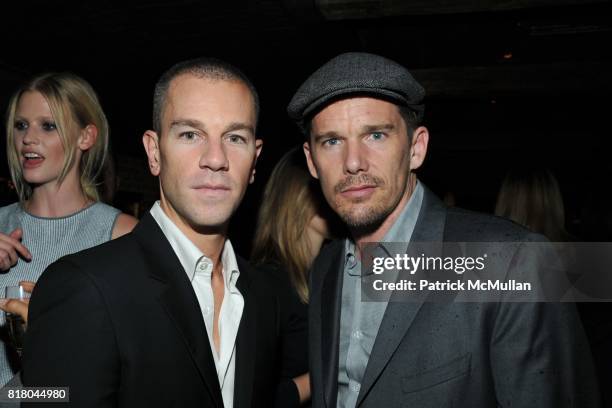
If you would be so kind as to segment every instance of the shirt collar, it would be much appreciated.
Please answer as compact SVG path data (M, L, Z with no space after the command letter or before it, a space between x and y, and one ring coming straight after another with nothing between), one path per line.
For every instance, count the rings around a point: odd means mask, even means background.
M421 207L423 198L423 188L418 179L414 191L398 218L387 232L381 242L396 242L409 243L415 227Z
M210 278L213 264L212 260L203 253L197 247L176 225L165 213L157 200L149 211L160 227L163 233L173 249L186 273L189 280L192 281L197 274L202 274ZM221 257L222 267L222 272L226 287L231 290L235 290L235 285L239 276L239 271L236 256L231 243L229 239L226 239Z

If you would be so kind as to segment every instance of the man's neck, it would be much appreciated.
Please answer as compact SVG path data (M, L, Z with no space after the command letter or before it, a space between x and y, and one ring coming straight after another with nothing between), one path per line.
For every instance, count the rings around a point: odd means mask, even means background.
M394 224L408 204L415 190L417 180L415 174L410 174L405 192L396 206L392 211L379 226L372 230L363 231L355 229L350 230L351 234L360 254L363 247L366 243L381 242L384 237Z
M195 229L169 205L165 200L160 200L160 206L166 215L187 238L206 256L211 259L215 266L220 265L221 261L221 256L225 245L227 228L226 226L211 230L206 232L202 232Z

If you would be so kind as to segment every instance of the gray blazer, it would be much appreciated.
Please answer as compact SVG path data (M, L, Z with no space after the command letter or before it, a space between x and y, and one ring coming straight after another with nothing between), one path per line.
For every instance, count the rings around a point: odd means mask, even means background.
M594 407L599 406L599 396L588 344L573 303L440 303L426 302L422 298L414 302L390 302L385 313L362 380L357 406L378 408L405 407L423 408L464 407L527 407L531 408ZM315 261L311 270L311 294L309 310L309 344L313 408L336 407L337 391L342 275L343 241L336 241L325 247ZM426 188L422 206L412 238L413 242L475 242L534 241L539 237L515 224L500 218L447 207ZM508 262L508 276L522 272L513 270L513 262Z

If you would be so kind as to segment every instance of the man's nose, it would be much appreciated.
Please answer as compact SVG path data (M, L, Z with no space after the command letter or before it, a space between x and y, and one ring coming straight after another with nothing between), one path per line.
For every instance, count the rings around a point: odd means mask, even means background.
M208 168L213 171L227 170L229 166L229 163L223 140L221 139L210 138L206 144L201 155L199 164L201 168Z
M344 169L346 173L351 174L357 174L364 171L367 171L368 167L365 149L365 147L361 146L360 141L351 140L347 140L344 161Z

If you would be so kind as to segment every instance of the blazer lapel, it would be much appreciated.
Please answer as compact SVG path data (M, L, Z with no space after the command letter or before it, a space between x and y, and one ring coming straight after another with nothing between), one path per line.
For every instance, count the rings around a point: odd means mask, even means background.
M405 295L398 292L392 294L380 325L376 339L371 352L361 386L356 406L359 406L390 360L410 327L427 296L426 291L421 291L409 302L397 298ZM415 243L429 242L439 245L436 252L441 253L446 215L446 208L438 198L429 190L423 186L424 190L422 206L411 239ZM432 256L438 255L432 252Z
M246 261L237 256L238 265L240 273L236 286L244 298L244 306L237 335L236 344L235 374L234 393L234 406L238 408L250 407L255 373L255 358L253 357L257 351L257 322L256 320L257 314L255 309L258 307L250 295L249 289L250 283L251 267Z
M338 373L339 351L340 319L342 295L344 250L343 248L344 240L338 240L329 245L336 245L338 248L329 249L338 256L333 256L331 261L325 274L321 294L321 320L322 324L321 331L321 367L323 367L322 380L324 385L325 399L326 405L331 408L336 406Z
M223 407L221 392L213 357L200 307L193 289L181 264L154 218L148 212L133 231L146 254L148 260L150 277L160 285L160 293L158 299L176 328L195 364L210 394L218 407Z

